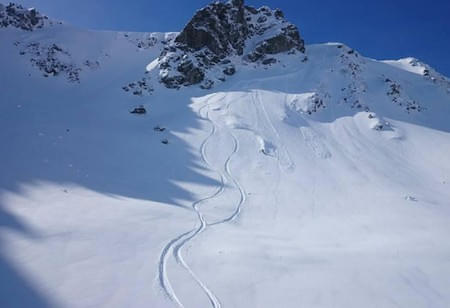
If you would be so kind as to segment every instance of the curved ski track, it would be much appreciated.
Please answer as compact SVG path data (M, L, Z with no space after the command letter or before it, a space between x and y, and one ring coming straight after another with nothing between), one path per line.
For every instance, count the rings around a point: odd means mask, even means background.
M255 90L252 96L253 103L257 102L261 108L265 122L267 122L277 141L281 149L284 154L284 158L280 157L281 152L278 152L277 159L280 166L283 166L284 170L292 172L291 171L297 167L292 159L290 154L282 140L280 135L277 129L276 129L269 116L260 95L259 91Z
M223 172L215 168L209 161L207 155L206 148L209 142L217 132L217 125L209 116L209 109L203 119L209 122L212 128L210 133L207 138L203 141L200 148L201 158L204 163L209 169L214 171L220 178L220 184L217 190L211 195L196 201L192 204L192 208L198 216L199 226L178 236L170 241L163 249L160 256L158 270L158 279L160 287L170 300L179 307L184 308L183 304L179 299L173 289L167 274L167 262L171 251L176 262L186 270L200 287L208 298L212 308L220 308L221 304L219 300L211 290L205 285L184 260L181 252L184 246L195 238L209 227L233 221L239 216L242 207L246 200L246 194L244 189L234 177L231 170L230 165L233 158L239 151L239 141L229 129L228 132L233 140L233 151L228 157L223 167ZM208 200L214 199L224 192L225 188L225 179L231 181L240 194L240 198L235 210L230 216L213 223L208 224L198 206ZM204 108L210 108L209 99L205 105L198 111L201 117ZM229 108L229 103L227 109Z

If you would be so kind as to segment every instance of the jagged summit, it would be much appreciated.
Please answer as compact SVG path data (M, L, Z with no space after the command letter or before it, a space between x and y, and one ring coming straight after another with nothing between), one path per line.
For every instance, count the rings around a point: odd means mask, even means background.
M264 65L275 63L277 59L273 56L282 53L304 53L305 49L303 41L296 26L286 20L283 13L279 9L273 10L265 6L258 9L244 5L244 1L239 0L224 2L214 2L199 10L175 39L167 45L159 58L158 66L151 66L160 68L160 80L169 88L175 88L204 82L201 87L210 88L217 80L223 81L226 77L235 73L236 69L232 58L248 62L259 62Z
M14 3L10 3L6 6L0 3L0 28L13 27L28 31L32 31L36 29L40 29L47 25L53 24L47 16L40 14L35 8L26 9L20 5Z
M244 41L248 33L248 28L245 21L245 14L242 1L238 2L226 3L216 2L198 11L175 40L175 42L185 46L196 51L206 47L212 52L219 56L230 52L234 50L239 54L243 54Z

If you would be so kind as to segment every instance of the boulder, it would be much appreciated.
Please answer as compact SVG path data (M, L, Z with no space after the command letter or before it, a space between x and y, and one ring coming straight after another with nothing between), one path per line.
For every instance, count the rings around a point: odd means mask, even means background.
M230 76L235 74L236 70L234 66L233 65L229 65L231 66L226 67L223 71L224 74Z
M136 114L146 114L147 111L146 111L145 107L141 105L141 106L136 107L129 113Z
M274 58L269 58L264 60L263 59L262 64L267 65L269 65L277 62L278 61Z

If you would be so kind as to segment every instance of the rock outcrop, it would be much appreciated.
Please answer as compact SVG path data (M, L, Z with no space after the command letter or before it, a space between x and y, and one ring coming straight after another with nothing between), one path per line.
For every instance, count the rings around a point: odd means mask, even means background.
M80 82L80 72L83 70L75 64L69 52L56 44L42 44L38 42L33 42L21 47L20 55L29 57L31 64L40 71L44 77L64 75L69 82ZM98 61L94 61L86 60L84 65L93 69L99 66ZM15 44L18 46L23 45L18 42Z
M49 20L47 16L41 15L39 12L32 8L27 10L20 5L11 3L6 6L0 4L0 28L13 27L21 29L27 31L31 31L42 28L46 25L53 24L53 22Z
M167 88L176 88L200 83L202 88L210 88L218 81L222 81L236 72L236 61L268 65L278 62L274 55L284 53L293 54L305 52L304 43L296 26L285 20L283 13L279 10L272 10L266 6L258 9L244 5L244 0L234 0L226 2L215 2L198 11L181 32L173 41L169 42L160 55L158 67L160 80Z

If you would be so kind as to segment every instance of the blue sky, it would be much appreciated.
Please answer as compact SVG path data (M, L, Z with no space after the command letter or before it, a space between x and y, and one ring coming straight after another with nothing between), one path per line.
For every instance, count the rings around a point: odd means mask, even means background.
M418 58L431 65L444 74L450 77L450 0L431 0L427 1L413 0L343 0L246 0L247 5L278 7L284 11L287 18L298 26L307 44L334 41L342 42L356 49L366 56L378 59L393 59L411 56ZM106 30L149 31L179 31L197 10L211 1L205 0L94 0L16 0L16 2L29 6L33 6L50 16L81 27Z

